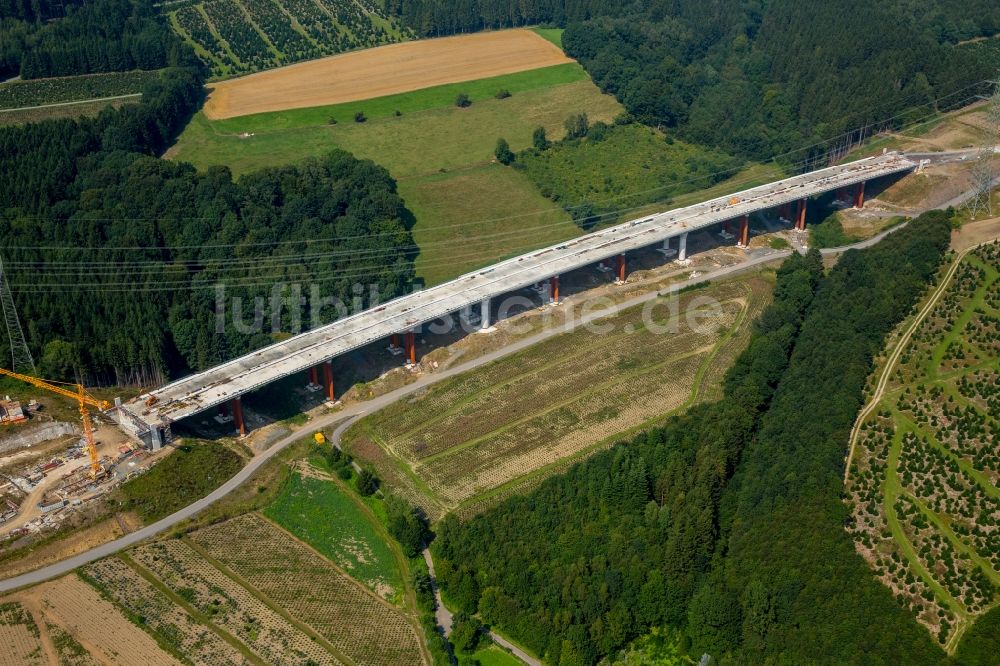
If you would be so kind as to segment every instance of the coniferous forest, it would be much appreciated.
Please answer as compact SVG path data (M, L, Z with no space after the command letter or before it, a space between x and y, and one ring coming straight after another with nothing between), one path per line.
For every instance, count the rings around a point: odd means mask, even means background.
M139 69L150 70L177 65L184 56L184 50L149 0L104 0L55 2L51 0L0 0L0 81L16 75L26 79Z
M886 334L906 314L933 275L948 244L950 213L937 211L924 215L870 249L850 252L824 277L818 253L790 257L779 271L774 303L758 318L749 346L726 376L724 397L718 402L699 406L543 483L538 489L461 524L447 517L440 525L433 549L441 585L464 612L476 613L555 664L594 664L658 624L684 629L692 653L731 657L737 663L937 663L945 656L863 564L842 526L848 514L840 499L844 444L862 400L863 385Z

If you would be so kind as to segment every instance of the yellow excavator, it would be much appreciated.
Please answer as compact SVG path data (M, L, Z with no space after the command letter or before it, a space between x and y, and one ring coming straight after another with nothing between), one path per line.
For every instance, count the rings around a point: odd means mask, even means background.
M96 478L101 471L92 424L87 407L88 405L103 411L111 408L111 403L95 398L87 393L81 384L54 382L0 368L0 376L7 376L32 385L72 399L77 400L82 420L85 440L90 460L91 477Z

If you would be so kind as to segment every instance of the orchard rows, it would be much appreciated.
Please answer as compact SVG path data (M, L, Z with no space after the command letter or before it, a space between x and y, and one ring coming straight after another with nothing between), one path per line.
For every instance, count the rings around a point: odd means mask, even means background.
M848 527L857 549L883 583L950 652L973 620L1000 601L1000 448L1000 312L997 296L1000 285L1000 244L994 243L973 251L962 262L938 304L914 332L876 412L862 426L845 491L853 515Z
M180 36L193 44L217 77L231 76L356 49L376 46L401 40L410 35L396 20L388 17L379 3L368 0L207 0L199 3L185 6L170 14L172 26Z

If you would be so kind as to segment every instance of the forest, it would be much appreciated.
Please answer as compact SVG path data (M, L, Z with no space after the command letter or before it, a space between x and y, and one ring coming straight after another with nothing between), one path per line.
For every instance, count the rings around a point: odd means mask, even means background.
M528 495L516 497L462 524L450 517L440 523L433 548L442 587L464 612L475 612L554 664L594 664L653 627L665 625L685 630L685 648L742 663L937 663L944 655L865 567L841 526L848 514L840 499L844 446L874 357L891 327L905 315L934 273L948 242L950 213L935 210L870 249L850 252L824 277L818 253L788 258L779 271L774 302L758 319L748 347L726 376L723 400L696 407L550 479Z
M344 313L331 303L363 306L401 293L412 278L411 220L386 169L341 151L293 166L260 170L234 181L228 170L220 167L199 173L191 165L158 159L201 104L206 71L191 49L168 31L160 46L177 56L178 66L168 67L145 86L140 103L103 111L95 118L57 120L0 129L0 227L4 267L40 375L56 379L82 379L90 385L147 385L225 360ZM221 326L216 316L217 288L224 284L227 315ZM0 356L6 364L11 358L6 334L0 341ZM292 307L295 283L302 286L303 308Z
M497 508L462 524L449 515L439 524L433 548L439 580L449 596L467 613L475 612L554 664L593 664L655 625L685 625L685 609L700 579L711 566L720 531L719 500L788 361L800 324L823 272L820 256L816 251L806 256L792 255L778 271L774 301L756 322L749 345L726 376L723 400L701 405L573 468L564 475L546 480L537 491L508 500Z
M151 0L103 0L62 2L2 0L0 4L0 81L19 75L23 79L28 79L102 72L157 69L183 64L184 50L159 15Z
M578 59L601 89L612 94L641 122L665 128L676 128L681 138L746 158L767 159L778 156L785 166L800 168L876 130L901 127L934 111L965 104L984 88L975 84L995 76L1000 54L1000 41L962 43L1000 32L1000 5L990 0L845 0L838 2L802 2L798 0L722 0L710 3L693 0L655 0L649 3L597 2L590 0L539 0L513 4L471 0L396 0L389 4L417 34L434 35L545 22L567 27L562 40L568 54Z

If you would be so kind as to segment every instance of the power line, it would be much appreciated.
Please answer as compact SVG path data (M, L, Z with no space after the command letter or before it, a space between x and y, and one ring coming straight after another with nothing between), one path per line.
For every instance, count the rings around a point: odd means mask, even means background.
M288 240L169 246L108 246L97 249L104 250L135 251L139 250L174 251L185 249L219 249L241 247L275 246L352 240L394 235L400 232L385 232L378 234L364 234L351 236ZM720 170L667 185L605 199L597 203L604 203L653 193L671 188L737 172L751 164L766 164L776 162L781 159L852 135L863 128L857 127L827 139L786 151L759 162L747 161L728 169ZM469 226L479 226L488 222L497 222L548 213L547 209L478 220L460 224L423 227L424 231L442 229L454 229ZM914 110L942 101L989 81L984 80L969 85L929 102L916 105L880 121L883 125L902 117ZM0 249L7 250L56 250L93 252L95 248L87 248L76 246L7 246ZM86 217L81 221L134 221L155 221L162 218L104 218ZM216 221L216 217L183 216L175 219L193 221ZM18 219L63 220L51 216L27 215ZM794 162L791 166L803 167L813 160L807 158ZM566 208L570 212L585 205ZM928 116L936 115L937 111L932 111ZM872 125L868 122L865 127Z
M213 261L219 261L218 266L231 268L244 267L255 270L266 269L300 268L303 260L309 259L350 255L354 257L368 253L379 255L404 253L409 250L418 250L431 245L460 245L464 248L493 243L495 239L513 235L532 237L548 233L546 226L566 223L562 221L524 231L516 230L478 236L476 240L453 239L397 248L361 250L346 249L311 255L291 255L256 258L168 262L152 259L130 264L117 262L22 262L26 266L32 266L36 275L41 271L48 277L81 277L110 276L122 277L149 273L142 265L146 264L167 270L186 264L197 266L209 265ZM57 286L67 288L115 293L132 292L172 291L178 288L203 289L214 289L216 283L222 281L233 287L272 286L275 281L257 282L260 278L258 274L226 280L226 276L213 276L215 282L208 284L192 284L187 278L166 282L161 281L155 285L137 285L132 282L83 283L76 281L69 283L37 282L14 285L21 291L32 292L45 291ZM323 282L348 279L352 277L372 277L389 272L398 274L410 270L409 265L399 270L382 267L341 269L326 272L321 276L308 276L313 280ZM619 208L594 217L601 219L612 218L630 210L646 208L650 203L630 208ZM425 267L450 264L459 259L482 256L479 252L453 256ZM742 168L745 164L735 168L690 179L684 182L692 182ZM756 179L752 175L727 183L733 186ZM696 192L678 196L695 200L704 193ZM100 266L116 269L109 272L98 272L89 268ZM641 192L614 197L610 200L639 196ZM922 124L923 118L909 121L910 127ZM500 220L523 216L515 215L495 219ZM444 225L440 228L454 229L456 225ZM279 241L278 243L300 243L304 241ZM54 265L59 266L55 271L44 270ZM483 224L484 220L467 224ZM937 115L933 111L927 117Z

